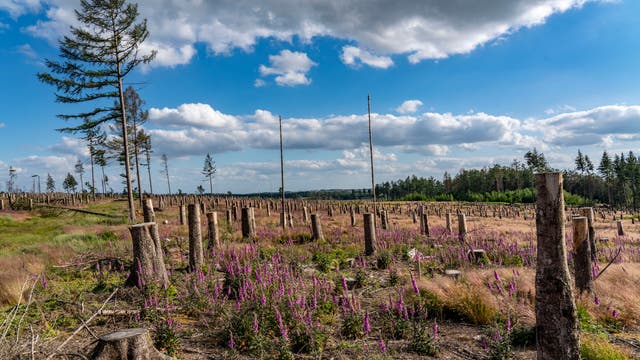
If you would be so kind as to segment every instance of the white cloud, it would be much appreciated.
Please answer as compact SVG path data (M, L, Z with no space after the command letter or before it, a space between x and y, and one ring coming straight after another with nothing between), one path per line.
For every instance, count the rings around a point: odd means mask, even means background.
M7 126L3 123L0 123L0 129L5 127Z
M361 64L365 64L372 67L378 68L385 69L393 65L393 61L390 57L386 56L378 56L374 55L367 51L353 46L344 46L341 53L340 57L342 62L348 65L357 66Z
M5 11L9 13L11 17L16 18L26 13L31 12L38 11L41 6L41 0L0 0L0 11Z
M297 52L293 52L289 50L283 50L277 55L269 55L270 66L260 65L259 71L262 76L276 75L275 80L278 85L283 86L288 86L307 85L311 83L311 79L306 76L310 69L317 64L307 57L307 53Z
M266 86L266 82L262 79L256 79L254 83L254 86L257 88Z
M22 45L21 45L16 48L17 52L21 54L31 60L35 60L38 56L37 54L32 47L28 44L24 44Z
M257 110L253 115L227 115L206 104L184 104L176 108L149 109L150 123L156 128L149 130L155 138L156 145L166 149L159 152L175 152L180 155L201 154L203 150L211 148L218 152L233 151L250 148L259 149L275 149L279 147L278 118L267 110ZM401 116L373 113L372 119L374 147L398 147L401 151L438 155L447 154L449 146L464 143L497 143L505 145L513 144L524 136L520 134L520 121L514 118L477 113L469 115L460 115L433 113ZM324 118L283 118L284 147L289 150L298 149L351 150L368 142L368 119L366 114L353 115L335 115Z
M574 146L595 145L603 143L611 144L612 138L624 141L635 138L640 131L640 106L609 105L582 111L576 111L560 114L544 119L530 122L527 127L542 134L542 139L547 143L559 146Z
M387 55L405 55L412 64L427 59L441 59L452 55L468 53L482 45L501 41L510 34L523 27L530 27L544 23L549 16L580 7L586 3L605 0L483 0L463 3L437 0L413 0L398 2L378 0L355 0L347 2L324 1L266 0L258 2L248 0L228 1L139 0L139 7L142 17L148 18L152 42L161 50L155 64L171 66L184 63L194 56L193 45L199 42L206 44L208 50L216 54L229 54L234 48L250 52L259 39L272 39L289 42L295 36L308 43L314 38L326 36L348 41L359 49L367 49L378 55L374 56L369 53L352 54L350 49L341 51L348 61L359 61L370 66L385 67L392 61ZM66 31L68 24L74 22L72 9L78 7L78 0L48 0L47 20L41 21L29 28L30 33L53 40ZM36 0L28 0L27 4L13 0L0 0L0 8L15 16L31 11L38 11L40 2ZM303 80L300 76L289 75L290 79Z
M214 109L208 104L195 103L193 104L182 104L176 109L163 108L161 109L153 108L149 110L149 119L158 125L181 126L185 125L200 128L223 128L228 129L238 127L238 121L236 117L224 114L219 111Z
M418 100L407 100L402 103L397 109L396 107L396 111L401 114L411 114L417 112L419 107L423 105L422 101Z
M55 153L66 155L70 155L76 159L81 158L89 158L89 152L88 147L84 141L80 139L63 136L62 135L61 142L56 144L52 145L49 149Z

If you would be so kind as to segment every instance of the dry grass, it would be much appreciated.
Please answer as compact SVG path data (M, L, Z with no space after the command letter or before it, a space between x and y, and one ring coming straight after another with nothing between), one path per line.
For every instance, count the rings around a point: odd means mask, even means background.
M0 273L0 305L15 305L20 297L22 289L24 300L24 292L29 290L23 288L25 281L32 275L42 272L45 267L40 258L33 255L23 255L18 257L0 258L0 269L4 269Z

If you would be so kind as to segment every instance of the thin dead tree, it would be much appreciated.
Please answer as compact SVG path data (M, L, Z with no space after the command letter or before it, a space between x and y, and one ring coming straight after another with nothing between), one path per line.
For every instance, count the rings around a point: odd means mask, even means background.
M372 132L371 120L370 101L370 95L367 96L368 118L369 142L370 153L371 175L372 196L373 204L373 208L374 220L376 215L376 195L375 188L374 165L373 153ZM375 225L375 220L374 223Z
M285 202L285 198L284 175L284 171L283 148L282 122L281 116L279 116L279 125L280 147L280 154L281 176L281 203L280 222L283 229L286 229L286 223Z

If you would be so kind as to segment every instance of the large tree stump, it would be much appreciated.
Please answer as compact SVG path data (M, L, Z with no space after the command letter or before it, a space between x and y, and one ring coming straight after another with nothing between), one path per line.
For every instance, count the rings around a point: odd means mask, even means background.
M366 256L370 256L375 254L376 248L375 218L374 214L370 213L364 213L363 216L364 227L365 253Z
M594 225L594 221L595 221L593 209L592 207L584 207L580 209L581 215L587 217L588 223L589 240L591 257L592 262L597 260L596 236Z
M324 240L324 237L321 224L319 215L317 214L311 214L312 235L312 239L315 240Z
M242 234L243 238L251 238L255 237L255 220L253 208L249 207L244 207L241 211L241 222Z
M423 212L421 216L421 233L426 236L429 237L430 237L430 230L428 216L427 212Z
M445 226L447 234L451 234L452 230L452 224L451 213L447 212L446 214L445 221Z
M154 222L132 225L129 229L131 233L133 248L133 262L129 277L125 283L130 286L136 286L142 290L146 289L150 284L154 284L165 287L169 284L163 257L158 256L162 254L162 250L156 248L156 244L152 236L152 227L157 226Z
M208 249L216 248L220 248L220 238L218 225L218 221L217 212L209 212L206 214L208 226L208 243L207 245Z
M189 242L189 270L194 271L202 269L204 262L204 257L202 241L202 237L200 213L200 207L196 204L188 204Z
M573 236L574 250L575 286L581 295L584 291L591 292L593 287L591 253L588 228L588 221L587 217L573 217Z
M460 241L465 241L467 233L466 218L465 214L464 213L460 213L459 215L458 213L458 237Z
M580 359L577 315L566 257L565 242L564 203L562 188L562 173L544 173L536 175L537 198L536 203L537 255L536 278L536 325L537 359Z
M121 330L101 337L90 355L90 359L95 360L170 360L172 358L159 352L153 345L147 329L138 328Z
M163 277L163 283L166 288L169 282L164 261L164 254L159 233L159 231L153 206L152 199L149 198L148 197L144 203L143 209L143 213L144 221L152 223L150 231L155 245L156 255L156 265L161 277Z

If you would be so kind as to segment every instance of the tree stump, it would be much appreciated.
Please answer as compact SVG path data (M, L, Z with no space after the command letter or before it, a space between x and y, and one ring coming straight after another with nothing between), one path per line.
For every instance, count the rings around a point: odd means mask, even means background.
M536 174L536 187L537 191L536 208L537 252L536 281L536 327L537 359L580 359L579 344L578 320L569 273L567 262L565 246L564 202L561 172Z
M204 258L202 240L201 222L200 215L200 207L195 204L191 204L188 206L189 238L189 271L201 270L204 263Z
M368 256L374 255L376 250L376 238L374 218L374 214L370 213L364 213L363 216L364 225L365 255Z
M158 255L163 253L161 249L156 249L156 244L151 235L151 228L158 225L154 223L143 223L131 226L130 231L132 236L133 252L133 262L130 274L125 284L132 286L136 286L142 290L146 289L150 284L154 284L165 287L168 285L168 278L165 267L163 258Z
M159 352L154 346L147 329L138 328L122 330L102 336L93 350L90 356L90 360L170 360L172 358Z
M623 227L623 225L622 220L618 220L616 221L617 225L617 232L618 236L624 236L625 234Z
M213 211L215 212L210 212L206 214L208 226L208 243L207 245L208 249L216 248L220 248L220 239L218 225L218 221L217 212Z
M318 214L311 214L312 235L312 239L315 240L324 240L324 236L323 234L322 227L319 216Z
M255 219L254 215L253 208L249 207L244 207L241 211L242 238L251 238L255 237Z
M387 230L389 230L388 213L386 210L382 210L381 213L381 225L382 229Z
M465 214L461 213L459 214L458 215L458 237L460 241L464 241L466 237L467 233L466 218Z
M186 210L185 205L180 205L179 209L180 221L180 225L185 225L186 219Z
M447 212L446 214L445 225L447 234L451 234L452 230L452 224L451 213Z
M428 214L425 212L423 212L421 216L421 226L422 234L428 237L430 237L430 229L428 219Z
M573 217L573 234L574 250L575 254L574 259L575 277L575 285L581 295L585 291L590 293L593 287L592 266L592 260L590 246L588 227L588 221L587 217Z
M592 262L597 260L596 236L594 225L594 221L595 221L593 209L592 207L585 207L580 209L581 215L587 217L588 223L589 241L591 257Z

